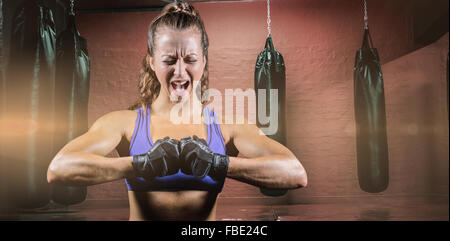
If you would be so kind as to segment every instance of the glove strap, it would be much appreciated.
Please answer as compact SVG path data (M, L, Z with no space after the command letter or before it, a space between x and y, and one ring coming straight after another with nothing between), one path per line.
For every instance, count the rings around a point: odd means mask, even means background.
M210 176L215 180L219 181L223 181L226 177L228 170L229 161L229 157L225 155L218 154L216 153L213 158L213 167L211 170Z

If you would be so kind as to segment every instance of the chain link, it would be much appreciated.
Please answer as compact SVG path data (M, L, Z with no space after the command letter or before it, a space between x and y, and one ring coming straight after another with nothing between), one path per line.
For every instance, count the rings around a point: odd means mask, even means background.
M367 29L368 29L368 19L367 8L367 4L366 0L364 0L364 28Z
M271 34L271 25L270 10L270 0L267 0L267 22L268 36L272 35Z
M75 15L74 10L74 0L70 0L70 15L74 15L73 16Z

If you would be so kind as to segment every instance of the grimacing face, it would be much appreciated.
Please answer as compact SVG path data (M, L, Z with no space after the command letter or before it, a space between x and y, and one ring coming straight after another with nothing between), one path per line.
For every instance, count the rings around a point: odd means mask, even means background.
M162 27L157 30L154 42L154 52L152 57L150 57L150 65L155 73L157 78L161 85L161 90L159 96L164 97L168 97L173 102L179 102L185 97L192 95L194 81L200 81L204 71L206 59L203 55L201 40L201 35L199 30L195 28L191 28L183 30L176 30L166 27Z

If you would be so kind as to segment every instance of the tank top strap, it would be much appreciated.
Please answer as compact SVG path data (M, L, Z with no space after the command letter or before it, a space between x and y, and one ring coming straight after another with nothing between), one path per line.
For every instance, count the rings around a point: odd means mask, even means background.
M152 146L154 144L151 137L151 119L150 110L149 106L146 106L145 117L144 119L145 123L145 130L146 140L147 140L149 145Z
M205 107L204 112L206 113L207 117L205 115L206 125L208 126L207 131L208 129L208 145L212 148L216 150L214 151L222 154L222 153L225 147L223 137L217 115L214 111L209 109L210 108Z
M132 137L129 148L130 151L132 149L135 142L139 134L142 129L143 118L142 113L142 108L140 108L136 110L137 112L137 116L135 124L134 132L133 132Z
M213 137L212 136L211 120L210 113L209 109L205 106L203 110L203 116L207 131L207 143L209 146Z

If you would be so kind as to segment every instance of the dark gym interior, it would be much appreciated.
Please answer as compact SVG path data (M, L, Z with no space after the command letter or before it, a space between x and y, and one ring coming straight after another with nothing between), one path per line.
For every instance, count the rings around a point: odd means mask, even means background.
M449 123L448 104L449 0L387 0L367 1L368 22L373 45L378 50L384 85L384 94L389 183L385 189L371 193L361 188L358 173L354 77L355 53L362 45L364 33L364 9L362 0L270 0L271 34L276 50L283 54L286 70L286 145L302 163L308 174L308 187L289 191L280 197L263 195L258 187L228 178L217 200L216 220L269 221L275 220L286 221L449 221ZM89 86L85 130L100 117L109 112L126 109L135 101L138 94L137 79L142 60L147 50L147 31L150 23L171 0L74 0L76 28L85 40L90 62ZM34 130L34 124L20 118L12 120L3 110L0 116L1 125L0 186L0 220L129 220L129 203L126 184L122 180L86 187L80 200L59 203L51 199L51 189L46 182L46 168L57 151L38 141L34 146L10 147L10 139ZM267 1L188 0L198 11L203 19L209 38L209 86L218 90L223 94L227 88L247 90L254 87L254 74L256 58L263 48L267 35ZM6 93L6 75L13 43L21 40L12 38L14 13L25 0L0 0L2 7L0 30L0 63L2 79L1 100L2 108L12 102ZM45 0L40 2L53 11L57 37L68 25L69 0ZM40 166L21 174L15 162L22 148L33 148L34 153L46 152L48 157ZM36 207L17 207L13 197L29 200L42 191L45 199ZM34 184L13 181L24 175L39 175L43 190L24 188ZM249 102L243 106L246 115L255 103ZM30 157L27 165L33 165L34 158ZM118 153L114 151L107 156L117 157Z

